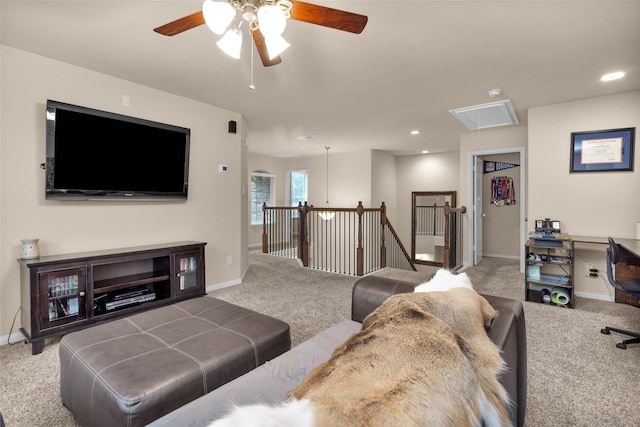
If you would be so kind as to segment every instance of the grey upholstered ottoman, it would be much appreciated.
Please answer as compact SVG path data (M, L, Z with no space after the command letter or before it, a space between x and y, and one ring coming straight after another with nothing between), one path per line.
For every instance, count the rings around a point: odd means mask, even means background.
M66 335L60 343L61 395L63 402L82 426L142 426L238 377L290 349L291 344L288 324L279 320L211 297L204 296L137 314Z

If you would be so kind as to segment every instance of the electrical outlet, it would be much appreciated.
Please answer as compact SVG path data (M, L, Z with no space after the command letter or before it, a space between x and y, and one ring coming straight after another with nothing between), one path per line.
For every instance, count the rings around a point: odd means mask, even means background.
M228 255L226 258L226 264L229 265L227 266L232 265L232 255Z
M585 277L592 277L591 274L591 270L594 269L593 265L589 263L585 263Z

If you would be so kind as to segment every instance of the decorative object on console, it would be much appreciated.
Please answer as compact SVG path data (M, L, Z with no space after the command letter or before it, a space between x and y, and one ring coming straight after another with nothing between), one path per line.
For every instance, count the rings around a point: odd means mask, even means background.
M38 243L40 239L21 239L22 246L21 259L27 260L30 259L36 259L40 257L40 253Z

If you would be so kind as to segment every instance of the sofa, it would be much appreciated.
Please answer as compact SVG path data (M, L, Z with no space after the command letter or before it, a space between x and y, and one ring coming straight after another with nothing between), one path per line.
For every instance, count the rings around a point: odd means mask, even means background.
M186 426L206 426L212 421L222 417L236 405L244 405L256 403L277 404L285 398L288 392L296 388L310 371L331 357L332 351L353 334L358 332L365 317L391 295L414 292L415 284L384 277L367 276L358 280L353 287L351 320L342 321L263 365L151 423L151 427ZM516 300L484 295L498 313L487 332L489 336L500 349L508 369L501 378L501 382L511 397L510 418L513 425L524 426L527 392L527 370L525 321L522 303Z

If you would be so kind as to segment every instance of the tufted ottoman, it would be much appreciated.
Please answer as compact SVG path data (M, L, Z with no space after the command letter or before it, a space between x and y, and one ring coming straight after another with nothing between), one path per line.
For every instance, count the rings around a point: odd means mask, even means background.
M62 339L59 347L61 371L61 395L63 403L83 426L142 426L238 377L290 349L291 344L288 324L279 320L211 297L203 296L133 315L69 334Z

